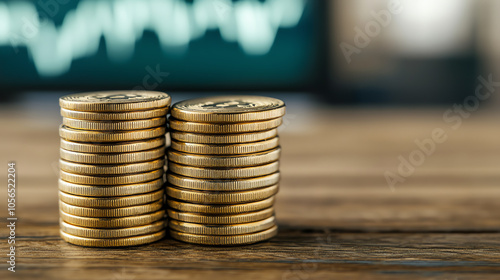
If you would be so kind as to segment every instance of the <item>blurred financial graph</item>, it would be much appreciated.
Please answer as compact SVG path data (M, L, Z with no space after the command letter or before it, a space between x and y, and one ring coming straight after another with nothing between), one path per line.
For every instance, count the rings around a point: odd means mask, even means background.
M280 87L286 84L300 85L309 83L316 61L314 55L315 25L308 7L315 8L308 0L244 0L240 1L220 0L144 0L84 0L78 1L56 0L36 1L0 1L0 60L0 85L13 88L30 86L39 87L57 85L63 87L79 86L83 84L100 86L105 83L123 85L140 83L142 78L152 69L169 74L172 78L167 82L174 87L230 86L243 87L259 81L263 86Z
M8 91L47 90L131 89L138 86L148 89L194 91L243 90L313 92L335 103L388 104L419 104L460 102L474 90L479 75L493 74L500 77L500 38L498 30L500 1L491 0L343 0L50 0L0 0L0 97L9 95ZM398 2L402 11L386 15L388 6ZM351 53L346 57L345 44L350 45ZM356 45L363 38L364 45Z

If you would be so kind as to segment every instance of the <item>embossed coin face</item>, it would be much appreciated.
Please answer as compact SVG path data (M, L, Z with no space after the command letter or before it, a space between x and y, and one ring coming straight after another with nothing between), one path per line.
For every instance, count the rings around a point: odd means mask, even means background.
M72 110L102 112L126 111L145 110L170 106L171 100L169 95L165 93L152 91L104 91L102 92L94 92L74 94L61 97L60 100L60 107Z
M285 114L285 105L283 101L273 98L257 96L220 96L218 97L213 97L193 99L179 102L173 105L171 113L173 117L182 120L200 122L245 122L271 119L281 117Z

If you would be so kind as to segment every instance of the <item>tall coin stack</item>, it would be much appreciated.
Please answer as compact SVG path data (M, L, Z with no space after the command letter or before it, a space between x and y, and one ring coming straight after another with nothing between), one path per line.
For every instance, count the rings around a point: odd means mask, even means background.
M60 223L61 235L64 240L70 243L83 246L102 247L130 246L151 243L165 236L164 184L166 116L172 99L166 93L143 91L111 91L68 95L60 98L61 114L63 118L63 124L60 128L60 178L59 183Z
M280 147L276 129L282 122L282 117L285 113L285 105L282 101L272 98L252 96L226 96L195 99L180 102L173 105L169 122L172 143L167 155L169 168L167 176L168 212L170 233L173 238L190 243L210 245L228 245L249 244L269 239L277 234L277 227L274 215L274 196L278 192Z

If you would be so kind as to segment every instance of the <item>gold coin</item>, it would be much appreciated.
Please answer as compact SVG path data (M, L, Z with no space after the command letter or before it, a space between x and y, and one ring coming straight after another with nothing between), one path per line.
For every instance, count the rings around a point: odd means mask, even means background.
M169 207L180 211L189 212L209 214L235 214L251 212L260 210L265 209L274 205L275 198L276 197L272 196L268 198L260 201L247 203L228 205L224 205L214 204L210 205L204 204L196 204L183 202L170 199L167 200Z
M100 164L115 164L134 163L148 161L165 157L165 147L161 147L151 150L128 153L102 154L95 154L75 152L62 149L60 149L60 157L65 160L73 162L81 163Z
M68 234L81 237L94 238L104 239L109 238L118 238L127 237L150 234L158 232L164 229L166 222L163 220L158 221L151 224L140 226L127 228L113 229L104 229L88 228L72 225L60 220L60 227L62 231Z
M155 212L163 208L163 198L155 202L147 204L132 206L116 208L93 208L76 206L68 204L62 201L59 202L59 209L64 212L73 215L84 217L101 217L105 218L120 217L135 216Z
M242 133L258 131L268 130L276 128L282 124L282 118L268 120L256 122L234 123L202 123L181 121L173 118L169 118L169 127L174 130L195 133L219 134L234 133Z
M151 234L130 237L120 238L104 238L106 239L94 238L80 237L76 236L66 233L61 230L60 233L62 239L69 243L76 245L90 247L115 247L134 246L147 244L155 242L164 238L167 232L164 230Z
M124 228L140 226L153 223L164 218L165 213L164 209L156 212L142 215L125 217L113 218L105 218L83 217L73 215L60 211L61 219L67 223L74 225L83 227L96 228Z
M176 141L185 142L207 144L231 144L242 143L255 142L269 139L277 136L277 129L272 129L270 130L257 132L237 134L198 134L172 130L170 133L171 138Z
M219 168L226 167L245 167L265 164L279 160L280 154L280 149L279 147L275 149L259 153L240 155L203 155L184 153L170 149L168 152L168 160L179 164L200 167L215 167Z
M180 241L197 244L206 245L239 245L256 243L262 241L269 239L277 235L278 227L274 226L269 229L262 231L254 233L249 234L233 235L226 236L206 235L202 235L186 233L181 232L174 230L170 229L170 235L174 238Z
M128 130L132 130L145 129L155 127L163 126L166 122L166 118L158 118L137 120L121 121L105 121L83 120L67 118L65 117L63 120L63 125L76 129L90 130L105 131Z
M60 159L60 166L61 170L72 173L88 175L119 175L145 172L163 168L165 164L165 159L159 159L151 161L136 163L129 164L109 165L110 164L104 165L81 164L67 161Z
M124 112L103 112L105 113L97 112L90 112L69 110L61 107L61 116L74 119L86 120L109 121L135 120L144 119L148 119L161 117L165 117L168 112L169 107L165 107L157 109L140 111Z
M130 141L143 140L165 136L166 128L162 127L153 128L141 130L123 131L93 131L74 129L61 125L59 132L59 136L67 140L79 142L117 142Z
M253 222L262 220L273 216L274 212L274 208L273 207L265 209L259 211L240 214L226 215L207 215L195 213L185 212L179 212L168 208L168 217L175 220L192 223L203 224L215 225L228 224L239 224Z
M224 155L245 154L256 153L269 150L278 147L279 143L279 138L275 137L267 140L256 142L251 143L235 144L202 144L181 142L175 141L176 140L171 141L171 148L178 151L183 152L197 154Z
M171 186L167 186L167 194L171 197L179 200L204 204L232 204L249 202L262 200L270 197L274 195L278 192L278 185L274 185L272 186L249 191L227 192L212 192L196 191L176 188Z
M115 197L83 197L65 193L60 191L59 196L60 200L65 203L76 206L94 208L115 208L126 207L145 204L157 201L164 198L164 191L165 190L161 189L151 193L140 194L131 196Z
M83 143L68 141L64 139L60 138L60 148L65 150L77 152L88 153L125 153L143 151L165 146L166 141L165 136L148 140L128 142L110 143L103 143L99 144L93 143Z
M188 121L201 122L245 122L272 119L282 117L285 113L285 105L283 101L273 98L257 96L219 96L212 97L192 99L179 102L173 105L171 113L175 118Z
M272 174L259 177L243 179L230 179L214 180L193 178L181 176L175 174L169 173L167 175L168 182L172 185L187 189L207 191L236 191L249 190L274 185L278 183L280 178L280 172L276 172Z
M275 219L273 216L266 219L259 221L248 223L225 225L206 225L202 224L190 223L180 221L172 220L169 221L169 225L170 229L175 230L179 232L202 235L237 235L253 233L262 231L270 228L276 225Z
M61 107L66 109L80 111L105 112L120 112L129 111L148 110L170 106L171 100L170 96L167 94L162 92L148 91L104 91L100 92L91 92L67 95L60 98L59 103Z
M59 190L66 193L82 196L103 197L111 197L124 196L148 193L158 190L162 188L164 184L164 179L155 179L157 180L137 184L121 185L102 186L98 185L84 185L72 183L61 180L59 180Z
M160 169L156 170L143 173L132 174L126 175L119 175L97 176L83 175L70 173L60 170L60 179L72 183L88 185L112 185L133 184L146 182L154 180L162 177L164 173L164 169Z
M180 165L169 161L169 170L174 173L185 176L190 177L198 178L217 179L229 179L248 178L262 176L277 172L279 169L279 161L263 165L251 167L235 168L205 168Z

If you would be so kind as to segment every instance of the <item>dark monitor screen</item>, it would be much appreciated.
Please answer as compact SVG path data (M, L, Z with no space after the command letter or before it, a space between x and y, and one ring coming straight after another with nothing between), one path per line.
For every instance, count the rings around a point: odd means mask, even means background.
M307 89L314 85L318 76L319 66L324 60L320 52L321 24L317 16L323 1L303 0L243 0L239 1L219 0L83 0L77 1L59 0L17 1L0 1L0 88L16 90L37 89L82 89L131 88L192 90L217 89Z

